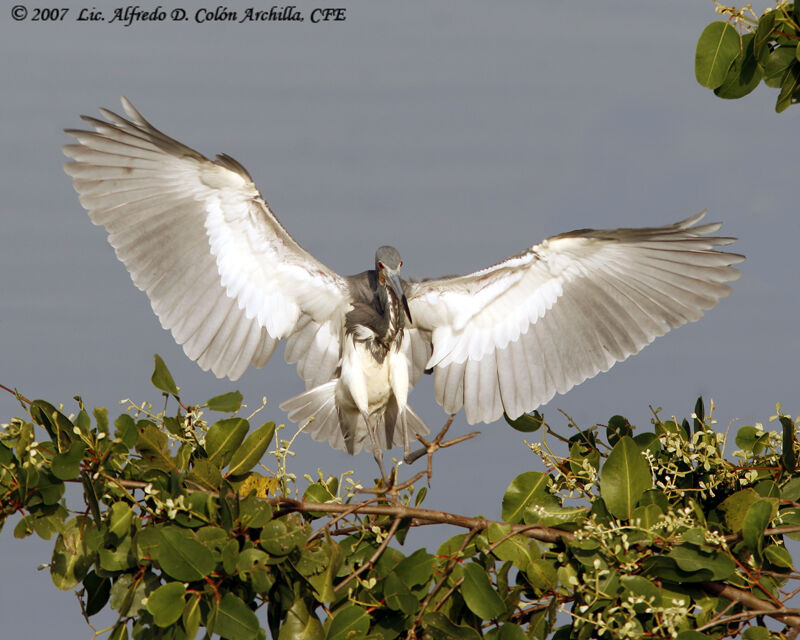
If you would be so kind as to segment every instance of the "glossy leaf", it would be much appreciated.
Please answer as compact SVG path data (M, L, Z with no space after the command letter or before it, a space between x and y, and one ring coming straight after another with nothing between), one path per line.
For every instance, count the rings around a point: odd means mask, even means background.
M94 571L90 571L86 576L83 581L86 599L84 605L87 616L92 616L103 610L110 598L111 580L107 577L101 577Z
M334 611L330 619L326 636L326 640L348 640L351 638L359 637L368 631L370 624L370 617L365 609L354 604L346 604L346 605Z
M464 625L454 623L444 615L438 612L430 612L425 614L422 619L425 626L436 631L438 637L448 640L480 640L481 636L474 628Z
M323 626L315 614L309 611L304 598L296 598L288 612L284 621L281 625L277 640L321 640L325 637Z
M511 523L518 523L522 521L523 514L528 504L539 496L546 495L546 488L549 484L550 480L548 476L541 472L531 471L518 475L509 485L503 497L502 508L502 517L504 521Z
M484 569L476 563L472 562L464 566L464 580L461 586L461 593L468 608L480 618L484 620L489 620L503 615L506 610L505 604L493 588Z
M505 421L515 430L525 433L537 432L543 424L543 419L541 415L538 411L535 411L531 414L524 413L516 419L511 419L505 412L503 415Z
M229 591L224 596L219 605L215 622L213 626L213 632L228 640L255 640L259 637L260 626L255 613L238 597Z
M189 533L177 527L168 527L161 528L158 549L158 559L163 570L172 578L183 581L193 581L201 579L210 573L214 568L215 564L208 548L199 542Z
M430 580L433 575L434 569L434 557L424 549L418 549L412 554L404 559L395 567L395 571L398 577L406 584L412 587L425 584Z
M51 469L54 475L61 480L70 480L78 477L80 473L80 466L85 450L85 446L83 442L75 441L70 446L68 450L55 456L53 460Z
M93 560L91 552L86 548L84 536L86 529L92 527L85 519L74 518L66 523L64 530L58 537L55 544L50 567L51 578L56 587L63 590L69 590L73 588L84 579Z
M186 590L185 586L179 582L170 582L163 585L151 593L148 597L146 608L153 617L155 624L160 627L167 627L180 619L184 609Z
M787 470L794 471L796 466L796 461L795 444L796 440L795 435L795 426L791 418L783 415L779 416L782 429L782 461L784 466Z
M275 422L267 422L248 436L234 454L229 465L229 475L235 476L243 474L249 471L260 461L267 449L273 437L275 429Z
M243 399L242 394L238 391L233 391L210 398L207 402L207 407L211 410L221 412L225 412L234 413L240 409Z
M173 378L162 358L158 354L154 354L154 370L151 379L152 384L158 389L168 394L177 395L179 390L175 383Z
M695 61L695 72L698 83L710 89L715 89L723 83L729 69L739 54L740 48L739 36L735 28L726 22L718 21L710 24L705 28L697 42Z
M768 11L759 20L757 27L754 33L754 38L753 42L754 50L754 54L759 61L765 60L769 52L768 44L773 35L773 31L777 14L773 11Z
M602 468L600 479L600 487L601 495L610 513L617 518L630 519L634 509L643 493L652 487L652 482L650 468L636 443L628 436L623 436L613 448Z
M763 544L763 533L769 523L772 513L772 505L767 499L759 499L749 506L742 522L742 540L746 547L756 554L760 554Z
M241 445L249 429L249 422L242 418L227 418L214 423L208 430L205 441L205 448L209 462L220 468L225 467L230 461L232 457Z
M712 580L727 580L734 574L736 567L735 561L723 552L705 553L690 545L681 545L673 549L668 553L668 557L674 560L680 569L691 573L700 570L710 570Z
M780 83L780 91L776 103L775 109L777 113L781 113L793 103L797 100L798 94L800 91L800 64L795 60L786 71ZM793 464L796 460L795 455L790 446L784 450L784 454L788 454L787 460ZM788 468L794 468L793 466Z
M756 59L753 48L753 34L747 34L742 37L742 50L730 68L722 84L713 91L717 96L724 99L738 99L750 93L759 85L763 74ZM697 426L698 420L694 420Z
M386 603L389 608L410 616L416 612L420 602L414 595L406 584L393 572L388 575L384 582L383 591Z

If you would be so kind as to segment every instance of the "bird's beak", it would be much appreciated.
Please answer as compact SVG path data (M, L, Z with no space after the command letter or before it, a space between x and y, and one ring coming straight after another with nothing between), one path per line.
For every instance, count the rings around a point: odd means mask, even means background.
M407 300L406 296L404 293L402 283L397 273L387 273L387 280L397 296L402 302L402 304L409 322L413 322Z

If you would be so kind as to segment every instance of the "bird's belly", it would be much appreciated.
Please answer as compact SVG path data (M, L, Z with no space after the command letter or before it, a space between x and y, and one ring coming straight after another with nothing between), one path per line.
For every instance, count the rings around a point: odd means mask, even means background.
M340 382L340 387L337 391L337 395L342 403L346 405L352 403L359 411L371 414L383 410L388 403L393 392L391 378L391 366L395 359L387 357L381 363L376 360L365 343L347 339L344 344Z

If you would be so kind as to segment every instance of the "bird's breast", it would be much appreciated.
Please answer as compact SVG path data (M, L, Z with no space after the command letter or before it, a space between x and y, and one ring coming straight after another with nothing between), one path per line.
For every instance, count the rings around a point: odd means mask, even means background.
M408 362L401 350L391 350L384 358L377 359L368 341L360 340L354 335L349 335L345 341L343 348L340 379L342 385L346 388L354 403L358 408L372 413L385 407L393 394L397 397L399 405L404 406L408 391Z

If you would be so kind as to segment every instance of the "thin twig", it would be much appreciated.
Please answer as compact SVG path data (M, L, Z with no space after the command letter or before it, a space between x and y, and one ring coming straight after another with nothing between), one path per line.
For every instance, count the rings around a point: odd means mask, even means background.
M348 576L340 583L334 587L334 591L339 591L352 580L356 578L368 568L373 567L386 548L398 529L402 518L395 517L389 530L386 534L385 538L370 558L362 565Z

